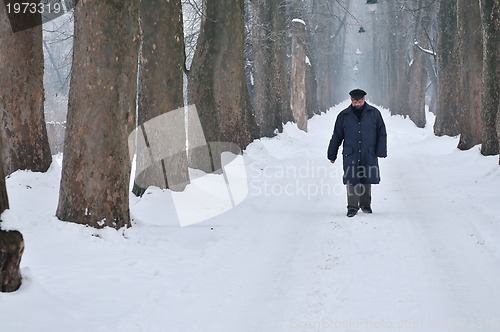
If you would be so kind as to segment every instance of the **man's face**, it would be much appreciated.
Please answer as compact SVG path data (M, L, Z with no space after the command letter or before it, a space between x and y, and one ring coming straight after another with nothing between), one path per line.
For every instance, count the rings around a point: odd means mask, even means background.
M365 101L365 97L359 98L360 99L355 99L351 97L351 103L353 108L355 109L359 109L364 105Z

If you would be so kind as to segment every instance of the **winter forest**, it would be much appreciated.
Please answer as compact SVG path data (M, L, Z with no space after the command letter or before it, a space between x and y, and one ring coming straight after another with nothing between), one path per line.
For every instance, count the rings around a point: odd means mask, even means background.
M494 281L500 277L500 217L497 210L500 175L500 2L496 0L46 0L6 0L0 6L0 212L0 322L10 331L401 331L500 331L500 302ZM327 163L326 151L337 113L350 105L349 91L358 88L367 91L367 102L380 108L388 129L389 157L381 161L383 179L373 195L378 207L372 216L360 214L357 223L345 219L345 193L338 165Z

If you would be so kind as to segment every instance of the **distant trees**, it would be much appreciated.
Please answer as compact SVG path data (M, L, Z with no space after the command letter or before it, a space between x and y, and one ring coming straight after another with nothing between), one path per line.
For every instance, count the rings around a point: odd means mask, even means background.
M458 148L464 150L481 143L481 153L485 155L499 154L498 142L500 122L497 118L500 97L498 56L500 52L498 39L500 20L500 4L493 0L444 0L440 1L422 0L416 1L398 0L393 2L385 2L382 11L388 22L388 28L385 32L388 43L380 46L387 54L388 60L380 66L388 73L388 83L383 82L384 72L381 73L381 90L388 87L381 99L385 100L392 113L408 116L420 127L425 126L424 102L427 97L431 97L429 106L435 113L434 133L439 136L443 135L460 136ZM433 105L434 93L437 98L435 109Z
M98 228L106 226L117 228L131 225L128 206L129 180L131 168L129 156L128 135L135 127L136 89L139 34L139 11L138 2L131 0L110 0L108 1L80 1L75 8L75 28L73 61L62 174L57 217L62 220L85 224Z
M288 38L285 6L280 1L272 0L250 0L251 17L250 26L251 33L253 69L252 73L253 93L253 105L256 121L260 129L260 136L273 136L276 129L282 131L282 124L292 120L290 105L289 78L286 61L286 43Z

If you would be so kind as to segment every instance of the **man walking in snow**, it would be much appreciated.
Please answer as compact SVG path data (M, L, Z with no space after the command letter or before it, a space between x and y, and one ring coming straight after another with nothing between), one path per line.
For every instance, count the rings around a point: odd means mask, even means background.
M345 109L337 116L332 137L329 144L327 157L333 164L336 160L339 147L343 142L343 182L347 187L347 217L355 217L360 207L364 213L372 213L371 204L371 184L378 184L380 180L378 158L385 158L387 154L387 137L385 125L379 110L365 102L366 91L358 89L350 91L351 105Z

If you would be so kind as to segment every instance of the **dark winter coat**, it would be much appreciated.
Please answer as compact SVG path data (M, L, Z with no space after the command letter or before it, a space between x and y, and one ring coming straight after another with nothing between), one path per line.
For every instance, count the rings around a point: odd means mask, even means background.
M343 184L356 184L360 183L369 184L378 184L380 181L380 175L378 161L378 156L383 158L387 156L387 137L385 125L380 112L378 109L366 103L363 105L360 120L355 114L351 105L337 116L332 137L328 149L328 159L332 161L336 160L339 147L343 142L343 167L344 171Z

